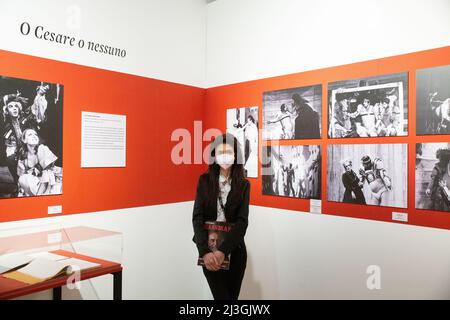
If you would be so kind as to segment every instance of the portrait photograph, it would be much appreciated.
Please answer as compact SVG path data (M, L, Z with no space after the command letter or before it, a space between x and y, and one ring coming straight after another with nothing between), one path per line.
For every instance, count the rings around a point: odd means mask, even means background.
M269 140L309 139L321 139L322 101L322 85L315 85L313 86L295 88L266 92L263 95L263 140Z
M450 212L450 142L442 143L416 143L416 150L415 177L415 205L417 209L424 209Z
M319 145L301 146L297 145L295 146L265 146L262 150L263 154L262 165L262 193L265 195L271 195L284 196L294 198L317 199L321 199L321 149Z
M443 66L425 69L420 69L416 71L416 131L417 135L450 134L450 65Z
M20 79L0 76L0 91L2 114L0 121L0 198L9 198L62 194L62 155L63 85L40 81Z
M408 151L407 144L368 144L340 145L328 145L327 197L328 201L342 202L355 204L383 206L403 208L407 208L407 183L408 171L407 165Z
M404 73L394 74L349 80L334 82L328 84L328 138L334 138L380 137L399 136L408 136L408 73Z
M244 157L244 169L248 178L258 178L258 144L259 132L258 111L258 107L246 107L242 108L227 109L227 132L235 136L240 143Z

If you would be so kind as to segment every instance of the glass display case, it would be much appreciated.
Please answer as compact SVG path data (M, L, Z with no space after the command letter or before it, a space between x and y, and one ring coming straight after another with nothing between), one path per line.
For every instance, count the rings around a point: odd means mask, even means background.
M123 241L121 232L112 231L85 226L75 226L65 227L55 224L45 226L0 230L0 299L10 299L17 298L51 289L53 290L53 299L61 299L62 289L64 286L64 297L74 299L107 299L111 297L115 299L121 299L121 285ZM113 275L113 281L111 287L111 278L107 279L106 275Z

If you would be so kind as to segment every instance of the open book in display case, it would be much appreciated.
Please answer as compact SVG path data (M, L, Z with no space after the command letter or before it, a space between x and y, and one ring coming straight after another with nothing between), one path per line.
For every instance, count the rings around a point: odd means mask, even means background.
M13 299L53 288L53 299L62 299L62 287L65 286L70 289L78 289L69 291L71 298L92 299L121 299L122 277L122 255L123 245L122 234L118 232L84 226L76 226L64 227L57 225L50 225L46 226L10 229L0 230L0 299ZM110 294L111 290L104 290L107 286L104 278L100 276L113 274L113 295ZM82 280L83 286L79 285Z

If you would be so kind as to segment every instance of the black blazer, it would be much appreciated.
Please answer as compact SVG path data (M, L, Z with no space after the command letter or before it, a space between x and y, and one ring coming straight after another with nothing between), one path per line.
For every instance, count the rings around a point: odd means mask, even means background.
M216 221L217 217L217 204L213 207L207 207L206 202L208 187L208 177L206 173L200 176L198 182L192 220L193 224L194 234L193 240L196 244L200 257L211 251L208 247L208 232L204 228L204 223L207 221ZM244 243L244 237L248 224L250 189L250 184L248 180L245 180L242 202L233 205L228 201L226 202L225 209L225 213L226 221L235 224L225 240L218 249L226 255L230 253L239 245Z

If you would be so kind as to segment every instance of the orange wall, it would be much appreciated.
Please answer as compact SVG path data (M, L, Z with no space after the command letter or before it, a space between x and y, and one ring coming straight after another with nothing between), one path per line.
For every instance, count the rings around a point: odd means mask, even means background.
M278 143L282 145L298 145L320 144L322 148L322 172L326 173L327 167L327 144L336 144L409 143L408 162L408 209L359 205L322 201L322 213L384 221L392 221L392 212L408 212L409 224L450 229L450 213L414 209L415 181L415 143L420 142L437 142L450 141L450 136L416 136L416 112L415 71L418 69L450 64L450 46L437 49L346 65L258 80L208 89L206 93L206 106L204 118L204 127L215 127L221 130L226 130L226 108L232 108L259 105L259 120L261 125L262 115L262 94L266 91L322 84L323 88L322 107L322 139L279 141L266 142L259 138L260 153L263 145ZM327 104L328 98L327 83L342 80L402 72L409 71L409 108L408 112L409 136L403 137L352 139L327 139ZM251 204L255 205L301 211L309 211L309 200L274 196L262 195L262 183L260 173L258 179L252 179ZM322 197L326 200L326 183L327 175L322 173Z
M55 61L0 50L0 75L63 84L64 88L63 132L63 195L26 198L0 199L0 222L44 217L48 217L47 206L63 205L63 214L71 214L186 201L193 200L198 176L205 168L201 165L186 165L176 166L170 161L171 149L176 144L169 139L174 128L186 128L193 132L193 120L201 120L203 113L205 89L198 88L141 77ZM109 168L81 169L81 111L121 114L127 115L127 166L123 168Z
M146 78L61 62L4 51L0 51L0 75L64 84L63 143L63 164L64 170L63 195L14 199L0 199L0 222L44 217L48 217L47 207L53 205L63 205L63 214L82 213L193 200L198 175L205 169L205 165L173 165L170 158L172 147L177 143L169 141L172 131L177 128L186 128L193 133L193 121L203 119L203 130L216 127L224 132L226 125L226 109L231 108L258 105L260 124L262 117L262 92L318 84L323 85L322 126L322 140L280 141L279 144L320 144L322 148L322 171L326 172L327 144L386 143L409 143L408 209L356 205L323 201L322 213L384 221L391 221L392 211L409 212L409 224L450 229L450 213L414 209L415 182L414 184L415 142L437 142L450 141L448 136L415 136L415 69L450 64L450 47L431 50L341 66L264 79L207 89L203 89ZM409 71L409 137L349 139L327 139L327 82L401 72ZM87 111L122 114L127 114L127 168L115 168L81 169L81 111ZM260 175L258 179L250 179L252 185L251 204L300 211L309 211L309 200L262 195L262 184ZM322 196L326 197L326 174L322 174ZM260 137L260 153L262 146L279 142L264 142Z

